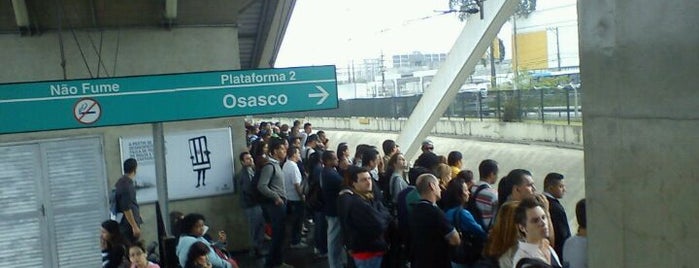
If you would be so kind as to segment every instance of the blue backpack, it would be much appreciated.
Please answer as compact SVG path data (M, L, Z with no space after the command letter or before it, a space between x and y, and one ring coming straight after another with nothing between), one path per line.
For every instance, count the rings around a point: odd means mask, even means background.
M123 213L119 211L118 210L118 203L116 195L116 189L112 189L110 192L109 197L109 203L110 219L116 221L120 224L123 217Z

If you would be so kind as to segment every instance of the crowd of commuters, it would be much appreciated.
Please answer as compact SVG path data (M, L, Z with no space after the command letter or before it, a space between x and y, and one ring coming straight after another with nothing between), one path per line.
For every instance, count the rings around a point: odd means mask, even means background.
M486 267L584 267L584 212L576 214L581 226L577 235L571 238L567 216L559 200L566 193L564 175L553 172L544 177L544 193L537 192L533 175L527 169L514 169L500 179L497 160L483 159L477 168L478 180L474 179L474 172L464 167L465 153L453 150L446 155L436 155L433 141L425 140L422 144L422 153L410 168L396 141L386 139L379 147L369 144L356 144L352 154L350 144L339 140L336 149L331 147L325 132L313 130L312 124L295 121L291 126L273 122L248 123L246 127L249 152L240 153L239 159L246 168L235 177L241 190L241 202L247 216L254 207L254 216L248 216L253 251L261 250L261 227L266 223L272 225L272 240L265 262L265 267L292 267L284 262L284 230L291 229L290 249L312 247L316 258L327 257L329 267ZM313 222L313 242L301 239ZM466 259L458 252L462 247L469 250ZM249 202L257 191L263 197ZM259 182L255 183L255 172L259 173Z
M352 155L350 144L340 141L334 151L324 131L313 131L313 124L296 121L291 125L267 122L246 124L248 150L239 154L238 158L243 168L234 176L251 243L250 255L264 259L264 267L293 267L285 262L285 250L312 247L315 258L327 258L329 267L567 267L586 267L586 224L584 199L577 204L575 213L580 227L576 235L571 237L567 215L560 201L566 191L564 175L553 172L544 177L544 193L537 192L533 174L525 169L515 169L499 179L498 161L490 159L481 160L477 168L478 180L474 178L475 173L464 167L465 152L452 151L445 155L434 154L435 143L428 140L422 141L421 152L413 166L409 166L396 141L385 139L380 148L370 144L357 144ZM143 258L145 250L135 242L140 233L138 207L128 185L124 184L119 198L124 204L119 207L125 216L120 222L109 221L102 224L103 267L118 267L122 261L131 263L133 267L158 267ZM181 267L237 267L236 263L225 251L225 233L219 233L218 242L207 236L204 216L194 213L176 215L173 227L178 237L176 252ZM124 163L124 180L133 178L137 164ZM312 240L305 238L312 228Z

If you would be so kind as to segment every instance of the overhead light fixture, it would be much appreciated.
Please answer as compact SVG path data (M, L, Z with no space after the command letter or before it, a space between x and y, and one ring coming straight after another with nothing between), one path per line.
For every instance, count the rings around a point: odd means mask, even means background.
M12 0L12 3L15 15L17 26L22 27L28 27L29 25L29 21L27 9L25 0Z
M166 0L165 3L165 18L169 20L175 20L177 17L177 0Z
M30 25L28 13L26 4L25 0L12 0L12 3L14 11L16 23L19 29L21 35L26 35L24 34L30 33Z

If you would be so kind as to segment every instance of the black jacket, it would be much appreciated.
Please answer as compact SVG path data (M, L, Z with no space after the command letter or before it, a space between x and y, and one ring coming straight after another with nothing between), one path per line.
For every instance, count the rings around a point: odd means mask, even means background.
M549 212L551 216L551 220L554 228L554 235L555 243L553 247L560 259L562 259L562 251L564 243L571 235L567 217L566 213L563 207L557 199L546 195L549 203Z
M382 204L380 200L374 199L370 201L365 200L347 189L341 191L337 201L338 209L338 215L342 228L346 246L354 252L377 252L386 251L387 245L384 234L389 224L391 218L387 210Z
M241 171L236 175L235 181L240 192L240 203L242 208L249 208L258 205L257 201L255 199L253 192L254 185L252 185L252 178L254 174L253 168L243 167Z
M337 201L338 195L342 188L342 183L343 179L340 175L335 168L329 167L323 167L321 174L321 187L323 195L323 199L324 203L323 210L326 216L337 217Z

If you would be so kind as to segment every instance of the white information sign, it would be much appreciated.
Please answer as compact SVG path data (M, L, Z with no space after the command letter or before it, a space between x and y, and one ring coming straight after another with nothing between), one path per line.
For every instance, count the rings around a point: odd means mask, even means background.
M234 170L230 129L214 129L173 133L166 133L165 138L166 169L168 186L168 195L170 200L202 197L230 193L234 190L233 176ZM140 137L120 137L121 161L131 158L137 159L138 165L136 178L137 200L141 203L145 203L157 201L153 140L151 136L144 136Z

